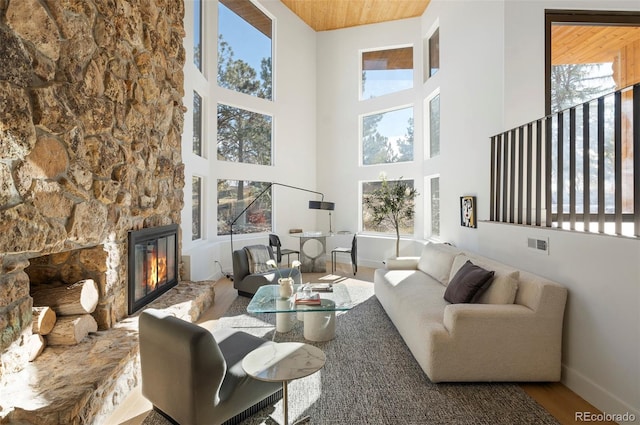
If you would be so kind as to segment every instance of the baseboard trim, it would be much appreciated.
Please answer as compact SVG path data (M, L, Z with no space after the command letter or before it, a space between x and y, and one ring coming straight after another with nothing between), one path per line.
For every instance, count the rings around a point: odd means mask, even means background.
M640 410L630 405L616 396L606 389L591 380L587 377L573 369L563 365L562 368L562 383L568 388L602 412L609 414L623 414L627 413L635 415L636 419L640 418Z

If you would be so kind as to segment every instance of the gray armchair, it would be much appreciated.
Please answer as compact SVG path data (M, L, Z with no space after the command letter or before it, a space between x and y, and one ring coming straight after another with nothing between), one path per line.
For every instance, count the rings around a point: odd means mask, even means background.
M233 252L233 272L234 288L237 289L239 295L249 297L253 296L260 286L267 284L277 284L278 279L282 276L290 276L294 279L294 283L298 284L302 284L302 277L299 269L279 269L279 271L271 270L265 272L255 273L250 273L250 264L248 250L252 247L247 247ZM263 246L268 250L270 259L275 260L272 248L268 246Z
M263 345L273 343L243 332L227 329L212 332L205 328L169 315L159 310L147 309L140 314L139 321L140 357L142 377L142 393L153 405L155 410L174 423L194 425L212 425L237 423L282 397L282 384L257 381L245 374L241 364L244 357L250 352Z

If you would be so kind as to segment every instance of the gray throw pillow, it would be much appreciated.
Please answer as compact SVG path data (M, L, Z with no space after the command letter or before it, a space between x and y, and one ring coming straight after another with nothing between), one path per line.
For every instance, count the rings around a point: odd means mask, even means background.
M480 292L486 289L489 285L494 275L494 271L488 271L474 264L467 260L465 264L461 267L449 283L444 295L444 299L451 303L468 303L478 296Z

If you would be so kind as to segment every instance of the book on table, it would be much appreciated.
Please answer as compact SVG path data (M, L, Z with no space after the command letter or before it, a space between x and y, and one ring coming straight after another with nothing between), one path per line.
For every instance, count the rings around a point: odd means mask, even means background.
M311 292L312 293L297 292L295 295L295 303L303 305L320 305L321 301L320 294Z
M321 292L332 292L333 288L332 284L328 283L312 283L311 286L312 291Z

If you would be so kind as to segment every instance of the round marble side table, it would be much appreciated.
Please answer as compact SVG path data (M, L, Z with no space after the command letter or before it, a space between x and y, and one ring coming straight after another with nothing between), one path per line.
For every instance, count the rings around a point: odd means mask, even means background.
M315 373L323 367L326 361L326 355L318 348L308 344L292 342L276 343L263 346L251 352L243 359L242 366L246 373L256 379L271 382L282 382L283 388L283 399L284 425L288 425L288 400L287 385L290 380L302 378Z

